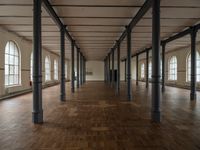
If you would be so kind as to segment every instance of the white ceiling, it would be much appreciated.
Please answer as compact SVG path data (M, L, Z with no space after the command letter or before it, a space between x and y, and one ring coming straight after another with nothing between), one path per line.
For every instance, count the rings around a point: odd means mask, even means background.
M120 36L124 30L124 26L128 24L143 4L145 0L50 0L53 7L64 24L67 25L67 28L72 36L76 41L87 60L103 60L112 47L115 42ZM164 39L193 25L199 22L200 18L200 0L161 0L161 38ZM2 26L8 30L13 32L29 40L32 40L33 7L32 4L33 0L0 0L0 26ZM151 31L152 25L151 9L147 13L132 31L132 53L142 49L151 45ZM59 54L60 52L60 34L58 28L44 9L42 11L42 43L44 47ZM189 35L166 45L168 50L186 46L189 44L190 40ZM69 42L66 38L66 58L71 59L71 47ZM126 38L121 45L121 58L126 57Z

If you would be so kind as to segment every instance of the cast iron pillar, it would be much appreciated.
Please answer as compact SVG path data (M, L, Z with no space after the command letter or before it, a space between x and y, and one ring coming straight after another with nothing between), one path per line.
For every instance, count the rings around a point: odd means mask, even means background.
M192 29L191 27L191 83L190 100L196 100L196 38L197 30L194 26Z
M86 61L84 56L83 58L83 83L85 83L86 79Z
M160 0L153 0L152 3L153 3L152 8L153 6L152 11L153 16L152 19L152 110L151 112L152 116L152 121L159 123L161 121L160 106Z
M74 46L75 42L76 41L72 40L71 45L71 91L73 94L75 90L74 85L75 74L74 69Z
M63 26L60 30L61 41L60 45L61 44L60 46L61 50L60 55L61 53L60 64L60 68L61 72L60 76L61 74L60 89L60 99L61 101L65 101L66 97L65 88L65 33L64 31L65 27Z
M43 118L42 99L42 57L41 38L41 5L42 1L40 0L34 0L33 12L33 107L32 118L32 122L37 124L39 123L43 123Z
M146 50L146 88L150 87L149 86L149 50Z
M116 89L118 95L120 92L120 44L121 43L117 42L118 46L117 44L117 82Z
M111 50L112 58L112 81L111 79L112 83L111 84L113 88L114 86L114 76L115 78L114 73L114 49Z
M166 91L165 90L165 51L166 43L162 43L162 92Z
M125 83L127 80L127 60L125 58L124 62L125 68L124 67L125 71L125 73L124 71L125 75Z
M132 99L132 90L131 75L131 29L128 27L126 27L127 35L127 92L128 100L131 101Z
M80 80L79 78L80 82L80 85L82 85L82 59L81 52L79 53L80 59L80 76L79 74L80 78L79 76Z
M108 82L110 85L111 81L110 70L110 52L108 55Z
M106 67L107 73L106 75L107 79L107 83L109 83L109 59L108 55L106 61L107 65Z
M139 71L138 66L139 68L139 62L138 64L139 60L139 54L137 54L136 57L136 85L138 85L138 79Z
M107 83L107 56L104 61L104 82Z
M78 48L77 51L77 88L79 88L80 83L79 76L80 72L79 74L79 62L80 64L79 60L80 56L79 57L80 53L80 48Z

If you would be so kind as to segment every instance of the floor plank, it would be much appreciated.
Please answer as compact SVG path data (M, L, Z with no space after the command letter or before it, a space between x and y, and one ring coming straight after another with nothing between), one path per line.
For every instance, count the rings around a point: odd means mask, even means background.
M67 82L67 101L62 104L59 100L59 86L51 87L43 90L43 96L44 100L43 105L45 122L41 125L35 125L31 123L32 111L32 94L28 94L0 102L0 150L86 150L172 150L200 150L200 104L199 99L195 102L190 102L189 97L189 90L180 89L167 86L166 91L162 96L162 123L158 124L152 123L150 119L151 103L151 87L147 90L144 83L140 83L137 88L133 82L133 102L128 102L126 98L125 83L122 83L120 96L115 94L115 90L102 82L88 82L72 95L70 92L70 86ZM197 93L198 98L200 94Z

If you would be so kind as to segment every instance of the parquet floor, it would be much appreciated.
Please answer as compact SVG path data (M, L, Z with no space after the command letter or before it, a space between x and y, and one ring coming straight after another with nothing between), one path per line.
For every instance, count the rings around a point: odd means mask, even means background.
M120 96L115 95L114 89L102 82L88 82L72 95L70 92L70 84L67 82L67 100L64 104L59 101L59 86L51 87L43 90L44 125L35 125L31 123L32 111L32 94L28 94L0 102L0 150L200 150L200 104L199 99L195 102L190 102L189 98L190 92L187 90L170 87L166 87L166 91L162 96L162 123L158 124L152 123L150 119L151 99L151 88L146 89L144 83L140 83L137 88L133 82L133 96L134 100L131 102L126 101L126 92L122 89ZM125 84L122 82L122 88L125 89ZM198 92L198 97L200 96Z

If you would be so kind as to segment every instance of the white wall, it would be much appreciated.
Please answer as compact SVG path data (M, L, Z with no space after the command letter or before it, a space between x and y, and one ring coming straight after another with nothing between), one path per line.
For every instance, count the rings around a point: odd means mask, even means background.
M92 75L86 75L86 80L89 81L103 81L104 79L104 61L86 61L86 72L92 72Z
M29 90L33 87L30 86L30 64L32 49L32 43L14 34L9 32L2 28L0 28L0 34L4 36L0 36L0 82L0 97L3 96L9 95L13 93L20 92L25 90ZM17 44L20 51L21 57L21 85L19 85L11 87L5 87L4 84L4 56L6 43L11 40L13 41ZM59 80L54 80L54 61L55 59L58 61L59 67L58 69L59 71L58 75L60 80L60 60L59 56L45 49L42 49L42 75L43 85L51 85L55 84L59 82ZM44 60L46 56L49 56L51 61L51 81L47 82L45 82L45 69ZM68 68L68 72L70 71Z

